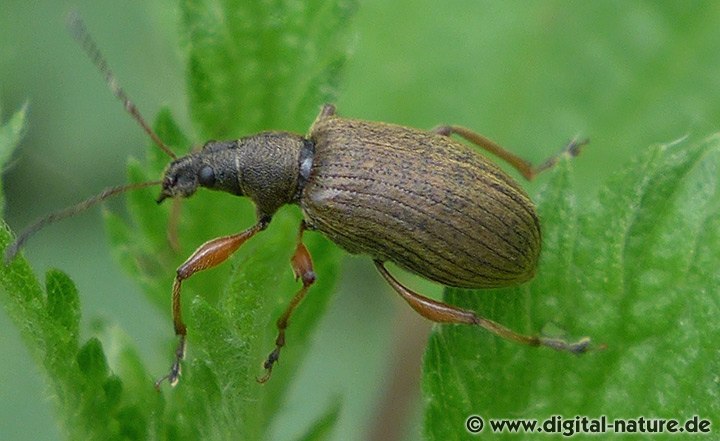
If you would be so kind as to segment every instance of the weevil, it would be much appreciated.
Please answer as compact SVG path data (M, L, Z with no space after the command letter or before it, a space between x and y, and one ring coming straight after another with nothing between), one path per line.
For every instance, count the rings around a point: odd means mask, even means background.
M6 251L6 260L12 259L29 235L46 224L73 214L118 193L148 185L162 185L158 203L166 199L192 197L200 187L250 198L256 207L257 223L236 234L212 239L199 246L177 270L172 287L172 318L178 344L170 371L155 384L168 380L173 386L178 382L185 353L187 329L182 317L181 298L182 283L196 273L223 263L246 241L267 228L278 209L285 204L297 204L303 213L290 266L302 284L277 322L278 333L274 348L263 364L266 373L258 381L267 381L286 341L286 330L292 315L316 279L311 257L302 237L305 231L318 231L349 252L369 256L384 279L418 313L432 322L477 325L506 339L533 346L545 346L574 353L586 352L590 342L587 337L573 343L553 338L522 335L472 311L425 297L401 284L386 268L387 262L440 284L463 288L496 288L523 284L535 275L541 247L541 229L534 205L524 190L508 175L486 157L450 136L456 135L506 161L529 180L555 163L557 155L536 167L475 132L459 126L444 125L429 132L399 125L344 118L336 114L335 106L327 104L321 110L306 136L282 131L265 132L235 140L207 142L201 150L178 159L153 132L120 87L79 19L74 17L72 29L116 95L155 143L173 159L166 169L162 180L113 188L64 211L49 216L24 231ZM583 142L573 142L563 151L576 156Z

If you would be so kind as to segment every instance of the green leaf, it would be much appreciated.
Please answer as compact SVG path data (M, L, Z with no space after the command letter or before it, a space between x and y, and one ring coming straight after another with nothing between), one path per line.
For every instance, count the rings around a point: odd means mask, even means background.
M90 339L80 350L78 354L77 359L80 370L88 379L88 381L94 382L104 378L108 372L107 362L100 342L96 339Z
M6 122L0 125L0 165L4 166L10 159L14 150L19 144L25 132L27 110L29 105L27 103L19 110ZM0 216L4 211L4 193L2 180L0 183ZM2 122L2 112L0 107L0 122Z
M77 290L68 277L58 271L51 271L47 274L46 290L42 289L26 261L21 257L16 257L9 265L0 267L0 290L5 308L25 339L31 354L44 369L51 386L52 396L58 407L68 439L118 439L119 433L138 433L138 424L142 425L141 433L149 433L147 418L156 418L161 414L158 400L138 394L124 394L125 387L122 378L110 374L106 355L99 340L94 337L78 348L78 336L80 309ZM4 225L0 232L0 246L4 249L12 239L9 230ZM141 412L148 417L140 423L134 418L131 423L126 417L134 412ZM134 389L136 382L131 377L125 376ZM148 375L143 374L143 382L147 390ZM164 428L155 424L155 432L160 433ZM128 349L123 349L127 353L133 353Z
M333 98L343 62L347 54L347 40L344 31L356 8L356 2L352 0L314 1L301 2L284 0L265 4L237 1L218 2L206 0L182 0L181 5L181 23L188 59L188 88L192 116L201 134L207 138L229 138L263 129L307 130L322 103Z
M340 401L332 402L323 416L317 420L299 440L302 441L319 441L328 440L337 421L340 413L341 408Z
M73 283L64 273L57 271L52 271L47 274L46 280L47 302L48 315L54 319L60 328L65 330L67 334L67 339L72 346L77 346L79 331L80 312L79 314L80 303L77 291Z
M424 394L427 399L425 429L428 439L464 439L466 417L475 414L485 417L486 427L483 436L491 436L487 418L548 418L555 414L571 420L577 415L614 418L675 418L681 421L694 415L713 420L720 410L720 391L716 379L720 363L714 343L720 336L718 296L720 255L720 136L713 136L702 142L681 141L645 149L602 187L595 203L580 204L572 197L570 164L561 162L540 194L539 211L544 228L544 247L536 279L521 287L484 292L445 290L446 301L469 308L526 334L549 330L573 337L587 335L608 347L579 357L544 349L522 347L466 326L436 326L425 356ZM532 439L531 433L519 438Z

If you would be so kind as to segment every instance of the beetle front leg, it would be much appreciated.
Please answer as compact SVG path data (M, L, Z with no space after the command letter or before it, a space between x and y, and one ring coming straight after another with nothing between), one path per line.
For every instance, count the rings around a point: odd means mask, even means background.
M269 354L263 366L266 370L265 376L257 379L258 383L264 383L270 378L273 366L279 359L280 352L285 343L285 332L288 326L291 315L305 296L308 290L315 280L316 276L313 268L312 259L308 250L302 242L302 236L307 226L303 220L298 233L296 249L291 259L291 263L296 280L301 279L303 285L298 292L294 295L287 308L277 321L278 335L275 342L276 346L274 350Z
M397 293L418 313L429 320L440 323L466 324L479 326L505 339L531 346L546 346L557 350L579 354L587 351L591 340L587 337L575 342L568 342L561 339L522 335L498 323L480 316L474 312L427 298L405 287L392 276L384 266L383 262L375 260L375 265L381 274Z
M534 179L538 174L553 167L561 155L566 153L573 157L578 155L581 151L581 147L588 143L588 140L578 140L574 139L560 152L552 156L538 166L534 166L529 162L502 147L488 138L462 126L445 125L434 128L433 132L445 136L457 135L491 153L502 159L514 168L529 181Z
M181 297L181 283L197 272L213 267L225 261L246 241L257 233L265 229L269 223L270 218L263 218L255 225L240 233L210 240L201 245L177 270L172 289L172 314L175 333L178 338L178 345L175 352L175 358L169 373L156 381L155 387L159 388L161 383L166 380L173 386L177 384L181 371L181 361L184 360L187 330L182 318Z

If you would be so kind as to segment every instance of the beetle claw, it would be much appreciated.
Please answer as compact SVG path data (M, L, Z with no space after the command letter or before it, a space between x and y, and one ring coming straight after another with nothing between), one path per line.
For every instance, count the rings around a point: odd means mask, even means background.
M280 348L278 345L268 356L266 360L263 365L266 371L265 375L256 379L258 383L263 384L268 381L271 375L274 364L279 361Z
M568 352L579 355L595 349L600 350L605 349L605 344L594 348L591 345L591 339L588 337L584 337L575 342L568 342L562 339L546 337L541 337L539 340L540 345L552 348L559 351Z
M581 139L575 138L570 141L570 143L566 146L565 151L570 157L574 157L578 156L581 152L582 148L590 142L588 138Z

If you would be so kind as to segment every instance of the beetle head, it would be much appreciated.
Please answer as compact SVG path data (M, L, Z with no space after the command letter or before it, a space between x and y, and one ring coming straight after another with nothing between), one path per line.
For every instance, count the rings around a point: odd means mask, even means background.
M239 141L208 141L201 150L178 159L170 163L165 172L162 183L162 190L157 202L161 202L167 198L192 196L199 187L228 192L235 195L244 195L240 187L239 170L237 164L240 156Z
M188 155L172 162L166 169L162 182L162 190L157 200L158 204L167 198L183 197L188 197L194 194L200 184L199 172L203 167L196 155Z

